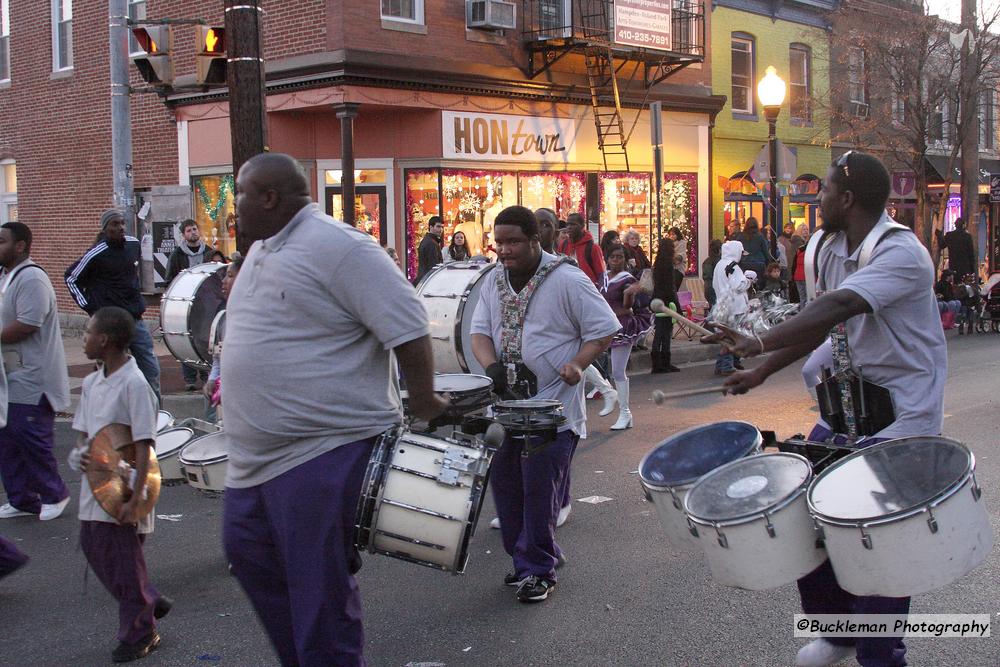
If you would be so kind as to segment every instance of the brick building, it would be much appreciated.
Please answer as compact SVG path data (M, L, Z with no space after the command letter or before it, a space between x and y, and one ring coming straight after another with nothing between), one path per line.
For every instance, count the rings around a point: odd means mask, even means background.
M594 31L594 14L613 10L608 0L526 0L518 3L515 29L470 28L465 3L449 0L376 1L302 0L293 3L265 0L264 41L267 75L269 148L295 155L308 170L317 202L335 216L339 210L340 127L333 106L344 101L361 104L354 130L359 224L402 255L418 241L430 214L443 214L449 230L484 231L480 244L488 244L492 215L511 203L586 211L598 230L636 228L647 243L655 230L647 103L662 101L669 196L664 203L665 225L674 222L690 227L692 268L705 251L708 239L710 126L724 100L710 91L710 56L704 47L710 19L701 0L673 2L671 51L610 44L610 37ZM29 224L36 233L34 256L55 277L94 241L99 213L110 204L112 194L107 2L94 0L3 0L2 50L9 52L9 68L0 84L0 169L16 178L16 194L0 191L0 210ZM141 197L158 185L190 188L191 211L207 239L228 253L232 250L232 177L226 90L180 90L194 73L194 30L177 26L174 37L177 90L163 98L150 94L132 96L133 156L136 193ZM588 75L587 64L601 54L619 68L621 127L632 137L626 156L606 154L599 147L591 92L602 106L615 110L615 103ZM150 18L198 17L222 25L222 0L131 0L131 15ZM154 242L168 248L170 232L153 207ZM76 312L66 292L57 285L63 312Z

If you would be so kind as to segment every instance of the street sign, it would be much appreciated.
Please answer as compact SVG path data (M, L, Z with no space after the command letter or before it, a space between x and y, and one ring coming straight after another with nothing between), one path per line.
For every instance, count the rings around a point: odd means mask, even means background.
M671 14L672 0L614 0L614 42L619 45L668 51L672 49L671 30L672 23Z
M778 162L777 177L779 181L792 181L797 174L797 155L783 144L779 139L778 144ZM757 183L763 183L768 181L770 177L770 161L769 148L766 143L758 153L754 162L754 178Z
M994 174L990 173L990 203L1000 203L1000 174Z

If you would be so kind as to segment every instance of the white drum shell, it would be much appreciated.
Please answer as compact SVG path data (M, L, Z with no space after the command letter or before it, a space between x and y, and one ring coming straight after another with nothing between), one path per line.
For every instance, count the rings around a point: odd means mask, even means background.
M993 535L984 501L973 493L974 482L971 477L953 494L932 510L938 529L935 534L929 529L927 512L923 512L891 522L866 526L863 531L870 536L871 550L863 546L861 525L837 525L821 515L814 515L817 523L822 528L827 551L839 585L851 594L896 597L912 596L935 590L954 582L982 563L992 553Z
M377 513L372 519L372 550L395 554L404 554L414 559L434 564L448 571L460 571L465 565L459 562L467 530L475 512L470 491L476 480L473 474L464 472L459 475L459 486L450 486L394 468L401 467L435 477L440 473L444 446L461 447L468 456L477 458L483 455L483 450L461 446L453 441L444 441L408 432L403 438L397 441L389 461L391 467L387 472L378 499ZM389 537L385 532L445 547L443 550ZM390 501L420 508L448 516L449 519L386 503ZM413 441L421 442L422 446L413 445Z
M473 355L471 347L471 323L484 279L492 279L495 264L485 263L461 262L440 265L427 274L418 284L416 289L428 315L435 371L439 373L464 373L483 374L484 370Z
M719 527L718 532L715 527L693 518L698 534L697 541L703 549L714 580L720 584L753 591L768 590L792 583L817 568L827 557L826 550L815 545L818 535L809 513L805 493L770 515L775 537L770 537L767 527L767 518L762 514L749 522ZM721 545L719 534L725 535L726 548Z
M161 479L165 481L184 480L186 476L180 465L179 458L181 452L194 436L192 429L186 428L180 428L176 429L169 429L162 431L157 434L157 441L163 436L176 432L184 432L187 438L182 445L163 452L157 451L157 457L160 469Z
M194 300L203 282L211 278L221 271L226 270L226 265L218 262L211 262L192 267L181 272L169 285L161 300L160 322L164 343L173 356L182 362L208 368L211 364L211 357L204 358L195 347L191 330L191 312L194 307Z
M676 507L674 503L674 497L670 492L670 488L656 487L643 483L650 499L653 503L671 545L686 550L694 551L699 549L699 541L690 531L687 521L687 516L683 509L685 497L693 485L686 485L672 489L681 508Z
M180 453L178 460L187 481L190 486L204 490L224 492L228 463L228 455L214 456L210 458L197 458L198 454L191 448L205 438L225 438L222 431L193 439Z

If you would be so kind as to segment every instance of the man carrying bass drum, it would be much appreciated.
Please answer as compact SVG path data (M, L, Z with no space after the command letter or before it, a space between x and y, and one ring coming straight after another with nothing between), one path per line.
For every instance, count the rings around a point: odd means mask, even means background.
M912 233L883 214L890 190L890 176L881 162L872 155L851 150L836 160L826 173L820 195L823 234L810 245L807 255L816 258L806 269L820 296L808 303L798 315L760 335L751 338L725 327L705 342L718 341L740 357L769 353L759 367L729 376L724 385L730 393L744 393L764 382L769 376L824 345L832 345L832 363L839 376L856 376L847 384L860 394L864 406L859 415L850 410L823 412L824 423L814 429L808 440L856 441L859 448L890 438L940 435L943 422L943 396L947 372L946 344L941 327L927 325L938 320L933 286L934 268L926 250ZM852 595L839 586L829 561L797 582L805 614L908 614L911 599ZM830 638L817 639L800 649L795 665L814 667L836 664L854 653L862 667L898 667L906 664L903 637ZM827 406L839 403L840 382L827 371L817 390L834 399L825 402Z

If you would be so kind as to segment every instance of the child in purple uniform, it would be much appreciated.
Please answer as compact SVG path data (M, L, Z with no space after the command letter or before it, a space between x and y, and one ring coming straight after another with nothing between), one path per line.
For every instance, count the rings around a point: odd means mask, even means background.
M135 331L135 318L125 310L117 307L105 307L96 312L89 322L84 335L84 350L88 358L101 362L101 367L84 380L79 406L72 426L78 433L77 444L70 454L69 463L74 470L85 471L88 464L90 441L107 425L117 423L130 426L136 453L136 476L134 488L141 489L145 483L151 449L154 445L157 409L155 394L127 350ZM82 475L80 496L81 548L95 574L119 603L119 646L111 653L114 662L125 662L144 657L160 643L153 618L160 618L170 610L171 600L160 596L148 580L142 545L146 536L153 531L153 511L143 517L138 517L137 506L142 494L135 493L114 518L101 508L91 491L87 477Z

